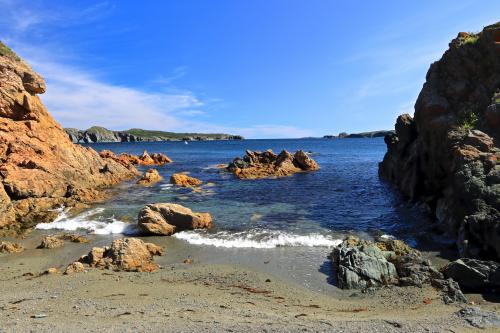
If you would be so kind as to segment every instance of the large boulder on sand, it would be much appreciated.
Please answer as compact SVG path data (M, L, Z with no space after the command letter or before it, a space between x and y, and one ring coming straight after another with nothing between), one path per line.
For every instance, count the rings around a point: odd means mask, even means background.
M161 256L165 253L162 248L152 243L146 243L137 238L118 239L113 241L110 247L98 248L94 248L86 255L81 257L79 261L92 267L119 271L152 272L158 269L159 265L153 262L153 255Z
M444 303L463 302L467 301L458 284L454 280L446 278L426 260L422 258L420 253L399 240L381 239L375 242L361 240L356 237L350 236L335 248L332 254L333 267L336 274L338 286L343 289L363 289L388 285L409 286L414 286L418 287L431 286L441 291Z
M337 271L337 278L338 286L343 289L363 289L369 287L375 287L389 284L398 277L394 264L388 261L381 250L375 244L366 242L362 242L354 237L349 237L342 244L335 248L332 254L332 259Z
M170 179L170 183L176 185L176 186L187 187L194 187L198 186L202 184L202 181L196 178L188 176L188 175L181 173L173 173Z
M274 154L272 150L268 150L263 152L246 150L246 155L242 158L237 157L227 166L227 170L233 173L240 179L253 179L275 177L285 177L299 172L319 170L318 164L304 152L300 150L292 154L284 149L279 155Z
M178 231L202 228L210 228L212 225L212 219L210 213L197 213L188 208L181 205L170 203L158 203L156 204L150 204L141 209L138 216L138 225L141 231L147 234L154 235L171 235Z

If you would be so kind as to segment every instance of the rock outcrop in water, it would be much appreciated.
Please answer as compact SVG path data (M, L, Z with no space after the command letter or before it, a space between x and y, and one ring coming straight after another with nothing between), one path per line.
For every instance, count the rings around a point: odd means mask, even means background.
M384 137L388 150L379 169L380 176L396 185L409 199L425 201L434 213L442 229L455 236L460 255L467 257L500 260L500 162L499 142L500 138L500 23L486 27L479 34L459 33L440 60L432 64L427 74L426 81L415 104L415 117L406 114L399 117L396 123L396 134Z
M95 201L99 196L98 189L112 185L136 175L134 168L128 168L111 160L101 158L94 150L73 144L59 124L52 118L37 95L45 92L45 83L42 77L35 72L4 45L0 43L0 234L18 234L38 223L52 221L58 214L54 209L63 205L72 206L82 202Z
M181 133L166 132L160 131L154 131L138 129L132 129L124 131L112 131L100 126L94 126L86 130L80 130L73 128L66 128L65 130L71 140L75 143L117 142L134 142L179 141L195 141L218 140L241 140L244 138L238 135L222 134Z
M147 186L154 184L162 180L162 178L156 169L150 169L149 170L145 172L141 178L137 181L137 184Z
M299 172L310 171L314 171L319 169L319 165L310 157L304 152L300 150L292 154L284 149L279 155L274 154L272 150L268 150L263 152L246 150L246 155L242 158L236 158L227 166L227 170L233 173L240 179L254 179L276 177L285 177Z
M155 272L160 266L153 262L153 256L160 256L164 255L163 249L159 246L152 243L146 243L139 239L135 238L116 239L112 242L111 246L102 248L95 247L86 255L82 257L79 261L92 267L103 269L108 269L118 271L143 272ZM74 267L79 270L82 267Z
M211 228L212 224L212 216L208 213L197 213L188 208L181 205L170 203L158 203L148 205L141 209L138 215L138 226L143 233L150 235L171 235L176 232L184 230L188 230L204 228Z
M103 150L98 154L103 158L110 159L115 161L119 163L128 168L131 166L140 165L153 166L151 165L161 166L167 164L172 163L172 161L169 157L162 153L154 153L150 155L146 150L140 156L131 154L123 153L117 156L110 150Z
M181 173L176 173L171 175L170 182L172 184L183 187L196 187L202 184L202 181L196 178L188 176L188 175Z
M430 262L422 258L420 252L411 248L403 242L398 240L381 239L376 242L364 241L351 235L332 251L332 260L338 286L344 289L364 289L392 285L422 287L426 285L430 285L440 290L443 294L443 301L447 303L467 301L456 282L451 279L446 279L441 272L431 266Z

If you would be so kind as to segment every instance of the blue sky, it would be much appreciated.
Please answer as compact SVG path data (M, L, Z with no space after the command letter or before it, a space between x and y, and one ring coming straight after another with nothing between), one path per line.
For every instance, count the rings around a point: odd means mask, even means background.
M47 80L48 90L41 97L57 120L65 127L87 128L92 125L101 125L113 129L143 128L178 131L229 132L252 138L320 136L344 131L354 132L392 128L397 115L404 112L413 113L413 105L431 62L438 60L458 31L477 31L499 19L500 1L395 1L258 0L82 1L0 0L0 38L31 63Z

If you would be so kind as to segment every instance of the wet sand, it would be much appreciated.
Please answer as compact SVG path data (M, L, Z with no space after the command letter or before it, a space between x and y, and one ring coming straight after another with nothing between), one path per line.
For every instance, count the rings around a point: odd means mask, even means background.
M328 275L315 269L307 279L309 284L300 282L306 274L305 267L293 267L293 261L285 258L293 256L293 252L259 251L248 252L248 260L236 255L231 262L231 251L197 246L185 247L182 241L167 237L146 239L166 247L166 256L154 259L163 267L155 273L131 273L92 269L87 272L67 276L59 274L36 276L51 266L62 269L94 246L108 245L111 237L93 237L93 244L78 244L68 243L60 249L35 249L41 235L36 233L21 241L28 249L20 254L0 255L1 296L0 305L0 332L66 332L70 331L107 332L139 331L182 332L464 332L472 331L494 332L495 329L477 330L455 314L463 305L443 305L438 293L432 289L387 287L370 294L353 291L342 291L327 283ZM478 295L469 295L484 310L500 312L500 304L487 302ZM182 263L188 257L194 261L191 265ZM31 271L35 276L26 275ZM318 264L312 262L311 268ZM283 275L286 270L290 276Z

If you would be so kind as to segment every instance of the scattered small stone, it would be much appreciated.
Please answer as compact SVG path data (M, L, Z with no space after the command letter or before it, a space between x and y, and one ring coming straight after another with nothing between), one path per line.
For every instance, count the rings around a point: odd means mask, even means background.
M182 262L185 264L193 264L193 259L189 258L187 259L186 259Z
M74 262L72 263L65 268L64 274L67 275L75 273L80 273L85 271L85 266L80 262Z
M0 253L19 253L23 251L24 251L24 247L21 244L4 241L3 240L0 244Z
M59 273L59 270L57 268L53 267L50 268L48 268L45 272L44 270L43 275L50 275Z
M269 278L264 281L266 282L271 282L271 280Z
M40 249L50 249L59 248L64 246L64 241L58 237L53 235L48 235L43 237L41 243L38 247Z
M34 314L36 315L32 315L31 318L38 319L45 318L49 316L46 314Z
M500 315L493 312L482 311L479 307L467 307L457 312L458 316L466 320L471 326L482 329L492 327L500 328Z

